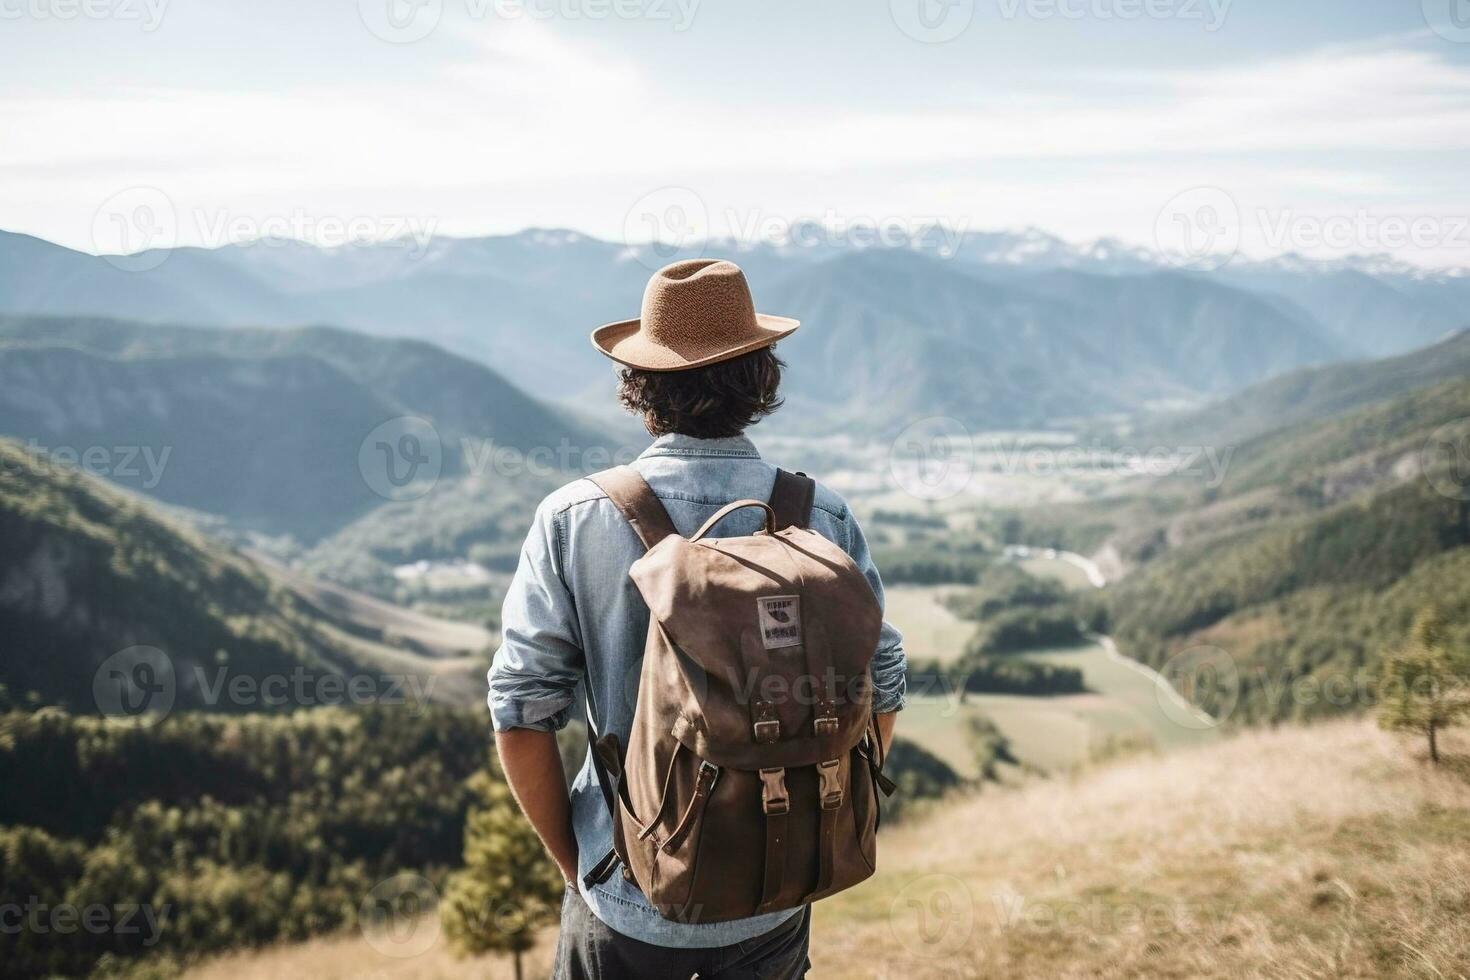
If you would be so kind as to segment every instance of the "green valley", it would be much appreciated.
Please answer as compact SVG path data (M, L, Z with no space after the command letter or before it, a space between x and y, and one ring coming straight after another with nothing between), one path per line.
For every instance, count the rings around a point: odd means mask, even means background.
M272 704L258 684L264 678L288 678L307 686L329 685L326 702L344 703L350 693L340 685L346 677L367 678L366 701L395 689L398 696L463 704L477 702L491 634L480 628L445 622L387 606L343 588L319 586L216 541L158 513L151 505L95 478L37 456L9 440L0 440L0 626L5 637L0 680L12 703L62 704L86 712L99 708L93 682L106 663L126 676L145 663L179 709L205 707L228 711L271 710Z

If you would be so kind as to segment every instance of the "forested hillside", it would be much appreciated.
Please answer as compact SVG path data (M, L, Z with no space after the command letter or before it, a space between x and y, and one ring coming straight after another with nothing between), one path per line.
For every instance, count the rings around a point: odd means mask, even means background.
M149 725L69 715L56 709L0 715L0 863L0 903L20 908L69 906L129 915L128 928L20 931L7 936L2 973L16 977L105 975L146 953L165 976L170 958L305 937L353 924L378 890L392 901L395 876L417 872L436 882L459 858L465 812L472 801L464 780L487 763L488 731L480 712L436 709L414 712L385 708L324 709L281 717L182 715Z
M1343 417L1299 424L1247 441L1237 449L1222 486L1206 490L1185 476L1152 481L1130 501L1110 503L1105 516L1117 528L1106 549L1130 572L1106 594L1115 636L1132 655L1161 666L1174 654L1207 645L1225 651L1238 674L1237 720L1260 720L1310 716L1370 708L1380 657L1404 637L1418 609L1435 602L1445 608L1457 642L1470 642L1470 495L1459 452L1470 432L1470 381L1456 380L1371 405ZM1304 686L1319 691L1328 684L1339 693L1329 697L1299 693Z
M1209 441L1219 444L1238 441L1280 428L1334 416L1423 387L1470 375L1470 330L1462 330L1427 347L1397 357L1374 361L1354 361L1287 372L1197 411L1146 419L1138 436L1165 443L1180 444Z
M233 696L222 681L295 676L318 679L358 673L374 679L373 694L387 694L394 678L415 677L423 699L469 700L464 681L478 673L484 633L473 647L458 649L409 644L386 629L357 622L349 603L329 610L246 557L156 513L147 504L86 475L34 455L14 443L0 439L0 635L4 635L0 680L13 700L35 694L41 702L95 709L94 679L104 660L137 646L157 649L164 657L148 669L168 672L176 707L266 711L274 707L258 692L247 698ZM131 662L117 666L124 676L137 665Z

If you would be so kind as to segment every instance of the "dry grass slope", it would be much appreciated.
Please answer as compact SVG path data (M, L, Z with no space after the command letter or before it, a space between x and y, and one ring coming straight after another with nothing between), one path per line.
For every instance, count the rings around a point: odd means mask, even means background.
M1215 746L1128 761L1073 780L1041 781L1023 789L979 796L884 836L879 883L818 906L818 975L850 977L1282 977L1470 977L1470 764L1431 769L1404 742L1358 720L1302 729L1250 732ZM1460 734L1456 750L1470 753L1470 740Z
M965 799L883 835L881 872L870 884L818 906L813 957L816 977L1195 978L1470 977L1470 738L1462 731L1449 740L1457 758L1436 771L1419 759L1418 747L1357 720L1312 727L1249 732L1219 744L1124 761L1071 779L1048 780ZM346 937L219 960L190 974L196 980L332 980L350 977L416 980L510 976L507 960L453 961L440 946L421 956L398 960L376 954L362 939ZM553 937L549 932L528 960L527 976L544 976Z

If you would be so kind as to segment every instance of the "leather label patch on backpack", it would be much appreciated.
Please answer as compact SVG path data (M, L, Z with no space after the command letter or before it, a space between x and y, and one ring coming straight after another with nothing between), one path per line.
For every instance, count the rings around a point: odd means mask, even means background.
M763 645L768 650L801 645L802 641L799 595L757 597L758 614Z

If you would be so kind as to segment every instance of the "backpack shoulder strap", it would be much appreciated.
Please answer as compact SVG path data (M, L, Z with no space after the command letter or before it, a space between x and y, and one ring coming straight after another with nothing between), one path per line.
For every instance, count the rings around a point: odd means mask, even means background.
M604 492L632 527L646 548L650 549L666 537L677 532L667 511L642 476L630 466L623 465L599 472L586 477Z
M602 490L631 526L645 547L650 549L666 537L677 532L667 511L642 476L630 466L623 465L591 474L587 478ZM615 734L596 739L592 719L593 713L589 702L587 724L592 764L614 827L614 847L599 859L583 880L588 888L606 881L621 860L618 850L619 825L615 802L622 790L621 750ZM609 762L617 763L610 770Z
M779 468L769 503L775 514L775 526L778 531L793 526L804 528L809 525L816 487L815 481L800 472L793 473Z

